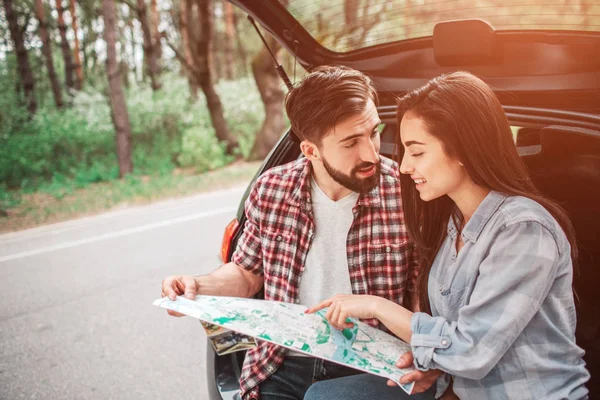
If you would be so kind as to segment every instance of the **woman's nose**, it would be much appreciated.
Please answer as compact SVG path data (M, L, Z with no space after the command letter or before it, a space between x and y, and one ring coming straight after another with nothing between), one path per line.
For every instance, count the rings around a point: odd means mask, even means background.
M404 156L400 165L400 172L403 174L411 174L414 170L414 168L409 163L406 156Z

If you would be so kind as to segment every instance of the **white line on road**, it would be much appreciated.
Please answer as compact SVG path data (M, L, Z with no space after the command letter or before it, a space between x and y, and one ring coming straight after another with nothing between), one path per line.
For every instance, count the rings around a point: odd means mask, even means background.
M101 220L113 218L121 218L127 215L139 215L161 211L175 210L187 207L192 203L222 196L232 196L237 199L241 196L247 186L237 186L232 188L211 192L198 194L180 198L164 200L147 205L140 205L129 207L125 209L117 209L100 214L83 217L73 220L61 222L9 233L0 234L0 243L8 243L23 240L30 240L36 236L47 235L54 235L82 227Z
M40 248L33 250L18 253L2 257L0 257L0 262L3 262L18 259L50 252L74 247L113 238L119 237L172 225L213 216L226 213L230 213L236 211L238 207L227 207L189 215L149 224L136 227L108 233L79 240L71 241L55 245Z

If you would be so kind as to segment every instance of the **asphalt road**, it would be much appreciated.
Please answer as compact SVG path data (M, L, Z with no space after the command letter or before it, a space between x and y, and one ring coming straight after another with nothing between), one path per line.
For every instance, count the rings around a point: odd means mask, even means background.
M244 187L125 210L0 236L0 399L205 399L207 390L205 356L207 342L197 319L169 317L164 310L152 306L152 301L160 296L160 283L165 276L173 274L199 274L209 272L219 264L218 256L224 227L235 215Z

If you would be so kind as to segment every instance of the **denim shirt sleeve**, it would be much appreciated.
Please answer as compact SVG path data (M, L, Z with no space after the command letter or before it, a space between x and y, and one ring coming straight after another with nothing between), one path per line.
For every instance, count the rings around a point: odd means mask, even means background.
M411 343L416 368L420 370L439 369L453 375L476 380L484 378L503 356L540 308L553 283L559 263L558 245L552 233L538 221L516 221L499 229L485 257L479 267L479 274L474 284L470 298L460 310L456 321L449 321L442 317L433 317L424 313L414 313L411 322L412 338Z

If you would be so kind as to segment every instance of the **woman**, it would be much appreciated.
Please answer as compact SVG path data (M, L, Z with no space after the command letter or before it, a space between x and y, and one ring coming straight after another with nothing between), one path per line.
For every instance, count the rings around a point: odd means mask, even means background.
M516 149L508 121L493 91L482 81L469 73L459 72L438 77L398 100L401 186L407 227L420 252L421 270L417 285L421 312L412 312L399 305L374 296L338 295L306 311L311 313L329 306L327 317L338 328L347 328L346 317L379 319L388 329L411 345L415 368L422 371L438 369L448 374L437 382L437 396L444 391L449 374L453 380L453 390L460 399L585 399L588 393L584 383L590 378L582 358L584 352L575 343L576 316L572 290L573 262L576 258L574 231L565 213L536 190ZM334 381L317 383L304 399L335 398L341 383ZM353 378L344 378L345 397L352 393ZM373 386L371 395L377 396L377 390L390 391L384 386Z

